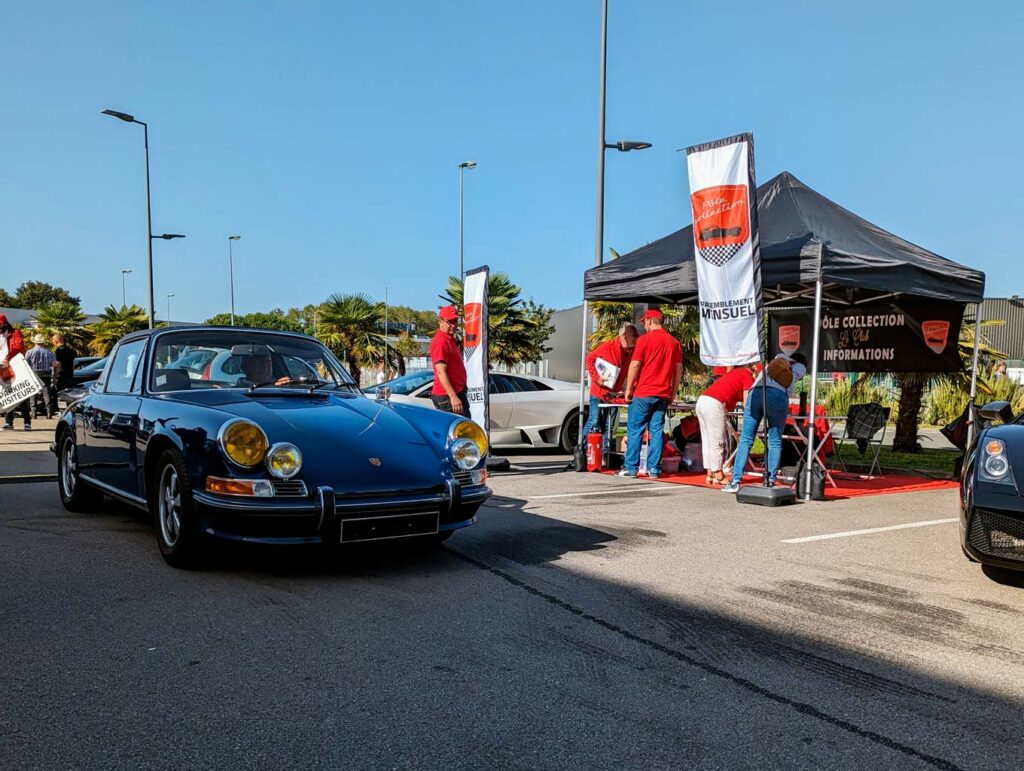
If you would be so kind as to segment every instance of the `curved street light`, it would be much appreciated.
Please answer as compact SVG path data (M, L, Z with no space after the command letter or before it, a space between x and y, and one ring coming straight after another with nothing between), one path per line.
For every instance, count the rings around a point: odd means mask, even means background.
M463 176L465 170L471 170L476 168L477 164L474 160L468 160L458 164L460 176L460 199L459 210L460 232L460 281L464 281L464 181Z

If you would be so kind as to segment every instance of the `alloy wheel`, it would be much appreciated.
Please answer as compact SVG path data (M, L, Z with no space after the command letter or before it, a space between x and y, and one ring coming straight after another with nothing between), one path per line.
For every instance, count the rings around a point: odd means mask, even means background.
M169 464L164 469L161 475L158 491L159 522L163 539L167 546L172 547L176 544L180 534L181 526L181 499L178 475L174 466Z

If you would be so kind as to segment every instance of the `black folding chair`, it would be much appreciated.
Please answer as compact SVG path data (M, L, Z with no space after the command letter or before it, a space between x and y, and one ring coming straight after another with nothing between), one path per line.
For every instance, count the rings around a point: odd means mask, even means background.
M884 440L891 408L875 403L865 404L851 405L848 414L844 431L837 444L837 454L844 471L847 470L841 451L843 445L847 440L855 442L862 458L869 449L873 449L872 459L867 478L873 478L876 470L880 476L879 454ZM881 434L876 437L880 430Z

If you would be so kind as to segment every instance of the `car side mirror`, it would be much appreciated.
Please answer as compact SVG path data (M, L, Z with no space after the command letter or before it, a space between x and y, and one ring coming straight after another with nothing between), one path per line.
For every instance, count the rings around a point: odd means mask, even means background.
M988 420L1000 420L1005 423L1012 423L1014 416L1012 408L1008 401L995 401L987 404L980 408L979 413L982 418Z
M385 402L390 400L392 393L392 389L388 386L382 385L377 387L376 392L376 400L380 402Z

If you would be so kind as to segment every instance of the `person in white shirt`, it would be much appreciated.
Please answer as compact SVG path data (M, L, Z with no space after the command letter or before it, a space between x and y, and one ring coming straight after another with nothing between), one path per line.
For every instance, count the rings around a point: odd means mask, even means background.
M782 449L782 434L789 411L789 398L795 391L797 383L806 375L806 358L800 351L789 356L780 352L768 367L768 373L763 372L758 376L749 392L745 407L742 432L734 461L732 479L722 490L731 493L737 492L760 423L767 411L767 461L769 485L773 485L779 468ZM784 381L779 382L772 376L772 372ZM788 373L790 382L785 382Z

